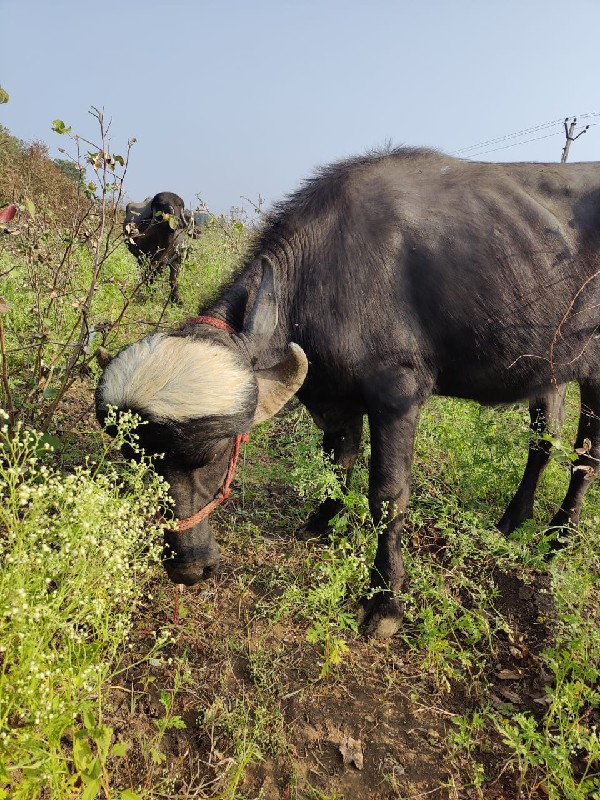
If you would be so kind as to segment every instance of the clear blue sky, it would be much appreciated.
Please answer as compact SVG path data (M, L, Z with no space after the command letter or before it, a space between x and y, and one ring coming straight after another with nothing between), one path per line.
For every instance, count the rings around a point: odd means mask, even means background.
M572 145L569 161L600 160L600 71L598 63L600 20L599 0L296 0L211 0L101 0L0 0L0 85L10 93L10 103L0 106L0 122L21 139L46 141L55 157L66 140L51 131L51 120L60 118L83 136L94 137L97 131L87 109L100 106L111 120L112 152L124 153L129 137L136 137L125 187L130 200L165 190L176 191L192 206L198 193L215 213L243 204L240 197L264 198L267 205L289 193L318 165L386 144L429 145L450 153L530 128L538 129L463 153L485 160L559 161L564 141L563 118L577 115L581 123L592 123L589 131Z

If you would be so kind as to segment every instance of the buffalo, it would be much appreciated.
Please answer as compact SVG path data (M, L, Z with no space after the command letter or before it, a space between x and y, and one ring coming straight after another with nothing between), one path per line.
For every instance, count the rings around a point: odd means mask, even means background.
M568 491L549 526L562 536L576 525L585 491L597 469L600 450L599 308L600 164L492 163L464 161L427 149L399 148L376 152L324 167L275 208L259 232L236 280L201 314L173 332L152 334L122 350L107 366L97 390L97 416L103 422L109 406L137 412L147 424L139 427L139 440L146 452L166 454L156 465L169 484L179 529L165 534L174 557L164 562L172 581L193 585L217 562L219 553L206 515L227 493L242 435L279 410L295 392L323 433L323 448L349 474L356 459L365 415L370 429L369 506L380 528L369 596L362 603L360 615L368 634L385 637L397 631L403 611L399 597L406 580L402 551L403 516L407 507L415 432L420 409L432 394L472 399L487 404L529 400L532 429L539 435L561 418L565 383L576 381L580 386L581 410ZM498 526L509 533L531 516L537 483L550 455L550 441L532 436L524 477ZM322 536L340 505L329 498L307 519L306 531Z
M184 202L178 195L170 192L162 192L139 203L127 203L123 228L124 240L129 250L137 259L144 271L144 279L148 284L152 283L161 270L168 265L169 269L170 295L171 302L181 304L178 289L178 277L182 259L181 249L186 233L188 222L184 210Z

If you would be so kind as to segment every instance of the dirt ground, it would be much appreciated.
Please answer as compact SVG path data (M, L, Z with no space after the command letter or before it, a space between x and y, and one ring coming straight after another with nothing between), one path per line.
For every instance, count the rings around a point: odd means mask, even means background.
M262 595L260 577L226 550L220 572L198 590L187 590L181 601L187 614L175 629L176 641L169 648L171 665L162 660L126 671L120 690L112 692L110 720L117 734L134 726L140 743L156 735L156 722L164 713L159 693L173 685L174 661L185 659L189 670L187 684L175 695L175 710L187 727L166 732L159 749L168 757L162 776L171 775L172 797L284 798L337 798L365 800L470 798L544 798L543 785L520 795L516 775L506 769L506 756L499 742L486 738L471 756L483 765L487 779L483 790L473 787L468 754L450 742L454 717L487 701L517 711L530 710L539 716L544 708L544 686L549 679L536 655L547 634L544 623L550 602L543 577L528 585L510 576L498 576L499 602L512 630L498 644L498 661L491 668L486 698L457 688L443 694L415 669L415 660L400 636L382 644L352 635L341 666L333 673L319 680L320 652L306 641L306 622L274 622L255 612ZM157 630L171 623L173 589L161 576L145 610ZM226 792L228 769L241 758L236 738L255 735L259 754L250 759L232 795ZM264 547L270 564L287 557L289 545L275 539ZM143 629L134 639L134 657L143 654L153 630Z

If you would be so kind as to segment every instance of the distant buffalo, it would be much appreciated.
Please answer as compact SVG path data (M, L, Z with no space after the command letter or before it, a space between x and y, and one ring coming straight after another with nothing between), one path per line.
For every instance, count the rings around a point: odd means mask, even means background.
M144 277L147 283L152 283L161 270L168 265L170 285L170 300L174 303L181 303L178 291L178 276L182 258L181 247L185 237L188 223L184 209L184 202L177 194L170 192L162 192L139 203L134 202L127 204L123 228L125 241L129 250L137 259L144 271Z

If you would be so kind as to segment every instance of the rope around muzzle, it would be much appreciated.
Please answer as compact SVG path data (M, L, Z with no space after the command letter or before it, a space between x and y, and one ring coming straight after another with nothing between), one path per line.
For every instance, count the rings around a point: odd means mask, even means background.
M221 487L216 494L212 501L197 512L189 517L182 520L178 520L177 527L174 532L182 532L190 529L198 524L207 517L211 512L228 498L230 493L230 485L233 479L239 458L241 446L249 441L249 433L244 433L236 435L227 473L224 481Z
M193 527L206 518L219 505L227 499L230 493L230 487L240 455L241 445L248 442L249 438L249 433L236 434L233 450L230 458L228 470L222 486L217 493L212 501L190 517L182 520L178 520L177 527L173 532L178 533L183 532ZM176 625L179 621L179 600L184 588L184 584L178 584L175 588L173 615L173 623Z

